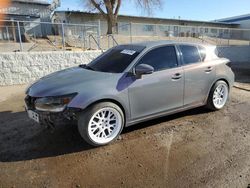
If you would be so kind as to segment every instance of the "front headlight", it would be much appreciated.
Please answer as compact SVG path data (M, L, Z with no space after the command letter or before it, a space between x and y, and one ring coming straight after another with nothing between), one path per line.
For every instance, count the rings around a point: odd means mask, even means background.
M42 111L53 112L60 112L64 110L69 102L71 101L76 94L70 94L72 95L68 95L56 97L48 97L40 98L35 101L35 106L36 110Z

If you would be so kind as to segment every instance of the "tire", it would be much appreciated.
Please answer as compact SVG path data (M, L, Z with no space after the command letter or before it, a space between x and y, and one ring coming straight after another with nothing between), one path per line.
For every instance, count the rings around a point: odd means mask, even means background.
M93 105L89 107L81 113L79 114L78 119L78 130L80 134L85 141L91 145L96 146L100 146L108 144L115 140L120 134L123 128L125 123L124 114L120 107L113 103L109 102L102 102Z
M211 89L208 97L206 107L209 109L214 111L222 109L225 105L228 99L229 93L229 89L227 83L224 81L220 80L216 82Z

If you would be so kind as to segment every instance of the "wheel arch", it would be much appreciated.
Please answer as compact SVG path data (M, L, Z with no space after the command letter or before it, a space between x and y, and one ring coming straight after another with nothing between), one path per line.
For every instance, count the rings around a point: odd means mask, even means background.
M230 90L230 86L229 81L225 78L220 78L216 80L212 85L210 89L210 92L212 88L218 81L222 81L226 82L227 85L229 90Z
M214 85L219 81L223 81L227 84L228 88L228 91L230 91L230 86L229 81L225 78L221 77L223 78L219 78L214 81L211 86L207 94L206 98L205 102L206 100L206 104L208 99L208 98L211 91Z

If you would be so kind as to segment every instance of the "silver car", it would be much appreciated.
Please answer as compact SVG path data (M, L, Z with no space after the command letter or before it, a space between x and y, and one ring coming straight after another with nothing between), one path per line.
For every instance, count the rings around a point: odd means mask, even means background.
M108 50L87 65L81 65L51 74L42 78L28 88L26 92L27 95L25 99L26 107L29 117L37 122L50 126L66 122L77 123L79 132L85 141L92 145L98 146L107 144L116 139L124 127L155 118L201 106L205 106L213 110L218 110L223 108L228 99L230 89L234 81L234 75L230 67L230 63L228 59L218 57L217 54L216 46L168 41L158 41L124 45L120 45Z

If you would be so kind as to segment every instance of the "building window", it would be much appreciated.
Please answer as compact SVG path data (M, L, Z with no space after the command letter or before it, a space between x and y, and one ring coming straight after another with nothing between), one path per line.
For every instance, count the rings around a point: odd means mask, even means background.
M217 33L217 29L211 29L211 33Z
M170 30L170 26L168 26L160 25L159 28L159 30L163 32L168 31Z
M124 22L122 23L117 24L119 25L119 29L122 31L129 31L130 25L131 24L127 23Z
M143 31L150 32L154 31L154 29L153 25L144 25L143 27Z
M174 31L177 32L178 30L178 26L174 26Z

